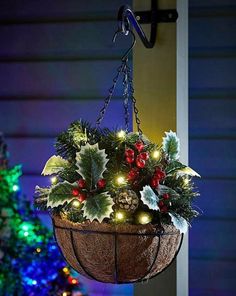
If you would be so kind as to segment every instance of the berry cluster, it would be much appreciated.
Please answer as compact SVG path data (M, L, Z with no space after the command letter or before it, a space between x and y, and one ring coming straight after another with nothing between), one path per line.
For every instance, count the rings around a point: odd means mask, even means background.
M85 200L87 199L89 193L92 194L92 193L94 194L95 192L90 192L87 187L86 185L86 181L82 178L77 181L77 187L72 190L72 195L78 199L81 203ZM99 179L97 183L97 187L96 192L99 191L105 188L106 186L106 180L104 179Z

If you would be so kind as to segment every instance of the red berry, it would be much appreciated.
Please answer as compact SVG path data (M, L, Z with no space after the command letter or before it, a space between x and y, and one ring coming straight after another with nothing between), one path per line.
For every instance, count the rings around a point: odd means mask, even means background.
M150 182L151 187L154 188L158 187L159 183L159 180L155 178L152 178Z
M126 157L126 162L130 164L134 162L134 157Z
M159 179L160 180L164 179L166 176L165 172L160 169L161 168L156 168L155 173L155 177Z
M139 151L137 152L141 152L142 151L144 147L144 143L141 141L137 141L139 142L136 142L134 146L135 146L135 148Z
M87 195L84 193L79 193L78 198L79 201L82 202L87 198Z
M129 148L130 149L126 149L125 152L125 156L128 157L132 157L130 158L134 157L134 150Z
M136 168L132 168L128 174L127 179L130 181L134 180L139 174L138 169Z
M168 209L166 205L162 206L164 207L161 207L160 211L163 213L169 212L168 211Z
M164 206L164 202L163 201L159 201L158 206L159 204L160 209L161 208Z
M146 161L146 159L147 161L149 157L149 153L147 152L143 152L139 154L139 157L142 159Z
M72 191L72 195L74 196L78 196L80 192L79 191L78 189L74 188Z
M86 181L83 179L79 179L77 182L78 186L80 189L84 189L86 186Z
M164 200L165 199L166 200L170 198L168 197L170 197L168 193L164 193L162 196Z
M137 167L142 168L144 168L146 163L144 162L146 161L137 157L136 162Z
M97 186L99 189L103 189L106 185L106 180L104 179L100 179L99 181L98 179Z

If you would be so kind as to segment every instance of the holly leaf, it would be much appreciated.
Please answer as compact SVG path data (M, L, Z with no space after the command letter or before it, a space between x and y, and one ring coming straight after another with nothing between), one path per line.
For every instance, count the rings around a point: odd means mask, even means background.
M92 222L93 220L97 220L101 223L102 222L104 218L109 218L111 214L113 211L112 207L114 204L113 200L109 194L107 193L109 192L104 192L92 197L89 197L84 203L83 212L84 210L84 216Z
M186 166L185 167L179 170L177 174L180 176L185 175L191 176L193 177L197 177L201 178L201 176L195 171L191 168Z
M158 188L158 193L159 195L163 195L163 194L167 193L172 197L179 197L179 194L173 189L167 186L163 185L160 184Z
M170 175L187 167L185 166L187 165L185 165L178 161L174 161L169 164L167 166L165 170L166 174L169 175Z
M44 175L50 175L55 174L59 172L64 170L68 165L69 163L68 161L64 159L60 156L53 155L46 163L44 168L41 174Z
M106 165L108 161L107 156L106 152L105 154L105 149L101 150L99 148L97 143L91 146L88 142L85 146L82 146L80 152L76 152L76 165L78 168L77 172L85 179L89 187L92 188L97 184L98 180L102 178L103 174L106 169Z
M173 224L176 228L176 229L180 230L180 233L186 233L188 229L188 224L187 220L180 216L181 215L176 214L168 213L170 215L171 219L171 220Z
M55 208L56 207L64 205L67 201L68 204L74 197L72 194L72 191L73 189L76 185L76 183L72 184L66 181L59 183L53 187L49 193L47 204L47 207Z
M165 132L166 136L164 138L163 136L162 148L165 153L169 156L170 160L172 160L173 161L178 159L180 155L179 156L180 150L180 143L179 139L176 134L176 133L170 130L169 132Z
M149 185L145 185L147 186L144 186L142 191L140 192L141 196L141 199L145 205L147 205L150 209L155 210L159 210L158 204L159 200L158 196L155 193Z

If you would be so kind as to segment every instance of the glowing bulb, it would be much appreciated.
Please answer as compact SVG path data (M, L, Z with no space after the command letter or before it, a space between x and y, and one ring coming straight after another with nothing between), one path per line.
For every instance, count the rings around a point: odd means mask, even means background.
M125 218L125 216L123 212L119 211L118 210L115 214L115 220L119 222L123 221Z
M15 192L19 190L19 187L16 183L14 186L13 184L12 190Z
M28 231L29 228L28 225L23 225L22 228L24 231Z
M78 208L82 205L81 204L79 201L75 199L75 200L72 201L72 205L74 208Z
M152 216L148 213L142 212L144 213L140 213L138 217L138 222L141 224L147 224L151 222L152 220Z
M71 283L75 285L76 284L78 283L77 279L72 279Z
M24 235L26 238L29 234L29 232L27 231L26 232L25 230Z
M63 292L62 295L63 296L68 296L68 293L67 292Z
M56 184L58 181L57 177L56 176L52 176L54 177L50 177L52 178L50 179L52 184Z
M68 267L65 267L64 266L63 271L65 274L69 274L69 270Z
M41 252L41 248L36 248L36 252L39 253Z
M116 181L119 186L122 185L126 184L126 181L124 177L122 176L118 176L116 180Z
M33 285L37 285L37 281L35 280L33 280L32 283Z
M160 157L160 151L158 150L154 150L152 154L152 157L155 159L159 159Z
M126 135L126 132L124 130L120 130L117 134L117 137L121 139L124 139Z

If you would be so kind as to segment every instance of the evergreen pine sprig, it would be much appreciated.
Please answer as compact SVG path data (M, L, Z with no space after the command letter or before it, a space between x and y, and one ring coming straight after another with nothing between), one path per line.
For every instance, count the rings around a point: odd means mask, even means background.
M44 206L46 198L48 210L53 213L61 213L65 217L75 223L80 223L86 219L91 221L96 220L100 222L116 223L116 217L119 212L119 203L117 197L122 192L123 200L121 200L125 218L123 222L136 223L139 212L148 212L152 217L152 223L172 223L183 232L187 226L199 213L192 206L193 201L198 195L192 180L195 176L199 176L196 172L179 161L180 143L175 132L166 132L161 146L153 143L146 137L137 133L125 133L118 130L98 129L83 121L76 121L70 125L67 131L58 136L55 146L58 155L50 158L44 170L45 175L54 174L57 178L58 182L49 188L37 190L37 201L41 201ZM138 198L138 205L132 214L128 212L132 200L127 197L127 201L124 200L126 192L132 192L132 197Z

